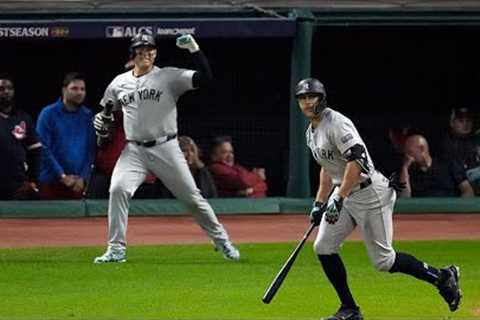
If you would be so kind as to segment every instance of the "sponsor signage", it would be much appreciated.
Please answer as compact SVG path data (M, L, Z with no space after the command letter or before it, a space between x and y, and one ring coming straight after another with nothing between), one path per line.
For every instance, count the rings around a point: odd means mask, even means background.
M5 27L0 24L0 38L47 38L50 36L49 27L43 26L29 26L9 27Z
M176 27L170 28L154 26L138 26L120 25L118 26L107 26L105 29L105 36L108 38L122 38L127 37L129 38L136 34L140 32L146 32L150 34L154 34L160 36L175 36L187 33L194 35L196 34L196 27Z
M255 20L241 19L239 20L209 20L187 21L183 20L129 21L89 21L56 23L4 23L0 22L0 39L12 38L17 39L45 39L60 38L83 39L106 38L129 38L141 31L150 33L160 37L174 37L186 33L201 37L250 37L254 38L265 37L293 37L295 33L295 19L271 19Z

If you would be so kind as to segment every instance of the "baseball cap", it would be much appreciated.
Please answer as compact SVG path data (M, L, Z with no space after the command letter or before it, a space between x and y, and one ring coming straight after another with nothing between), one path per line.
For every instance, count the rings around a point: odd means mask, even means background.
M451 114L451 120L456 119L473 118L473 115L470 109L466 107L459 107L457 108L453 108Z

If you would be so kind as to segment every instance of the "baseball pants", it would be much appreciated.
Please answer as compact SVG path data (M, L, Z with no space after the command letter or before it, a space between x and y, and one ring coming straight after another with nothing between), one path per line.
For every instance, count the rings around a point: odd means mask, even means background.
M221 244L229 240L228 234L217 218L209 203L204 199L196 185L184 156L179 146L177 139L173 139L149 148L131 143L127 143L116 164L111 179L108 215L108 246L114 250L125 250L128 219L129 202L135 191L144 180L148 172L155 174L172 193L176 198L185 204L199 225L216 244Z

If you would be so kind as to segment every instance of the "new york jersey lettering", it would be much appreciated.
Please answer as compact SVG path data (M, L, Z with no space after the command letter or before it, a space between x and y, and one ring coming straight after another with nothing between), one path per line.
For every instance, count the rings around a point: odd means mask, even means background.
M139 101L152 101L159 102L160 98L164 91L160 91L155 89L150 89L146 88L138 91L125 94L121 96L119 101L122 106L126 106L129 104L133 103L138 100Z
M331 150L321 149L321 158L323 159L330 160L334 160L333 153L333 151Z
M120 97L120 104L123 106L127 106L129 104L134 102L135 101L135 97L134 93L130 93L128 94L124 94L124 95Z
M138 96L140 100L153 100L157 102L161 101L160 100L160 96L161 96L163 92L155 89L151 89L145 88L145 89L138 91Z
M334 160L333 151L331 150L321 148L323 149L314 149L313 155L316 160L320 160L321 159L333 161Z

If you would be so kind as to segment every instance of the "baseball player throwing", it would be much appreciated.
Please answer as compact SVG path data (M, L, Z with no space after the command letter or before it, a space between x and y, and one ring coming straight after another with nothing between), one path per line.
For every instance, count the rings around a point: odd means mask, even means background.
M319 187L310 217L312 223L319 225L318 235L314 243L314 248L327 277L335 289L341 302L340 309L326 320L363 320L362 314L349 289L345 267L338 253L342 243L357 225L361 229L368 254L376 269L392 273L399 272L411 275L416 278L433 284L447 303L451 311L457 310L461 297L461 291L459 287L459 267L452 265L442 269L435 268L406 253L396 252L392 247L392 215L397 191L403 187L399 182L398 177L385 178L380 172L376 171L364 143L351 120L340 113L327 107L326 92L321 82L317 79L307 78L298 83L296 89L296 97L301 110L310 122L306 135L306 141L317 163L321 166ZM334 192L328 197L332 188Z
M126 262L126 241L129 201L137 188L145 178L148 172L153 172L176 197L189 207L196 221L223 253L225 258L232 260L239 260L240 254L230 241L227 233L209 204L201 195L195 183L177 140L177 116L176 103L180 96L187 91L200 87L212 79L212 75L207 59L192 36L187 34L177 38L177 47L190 50L197 70L189 70L170 67L161 68L154 66L157 51L154 37L149 34L141 33L132 38L130 53L134 63L134 69L117 76L108 86L100 103L103 107L110 99L114 104L114 110L121 108L124 116L123 120L127 143L116 164L111 179L108 215L108 248L104 254L94 259L95 263ZM95 116L94 124L98 134L104 136L108 129L102 112Z

